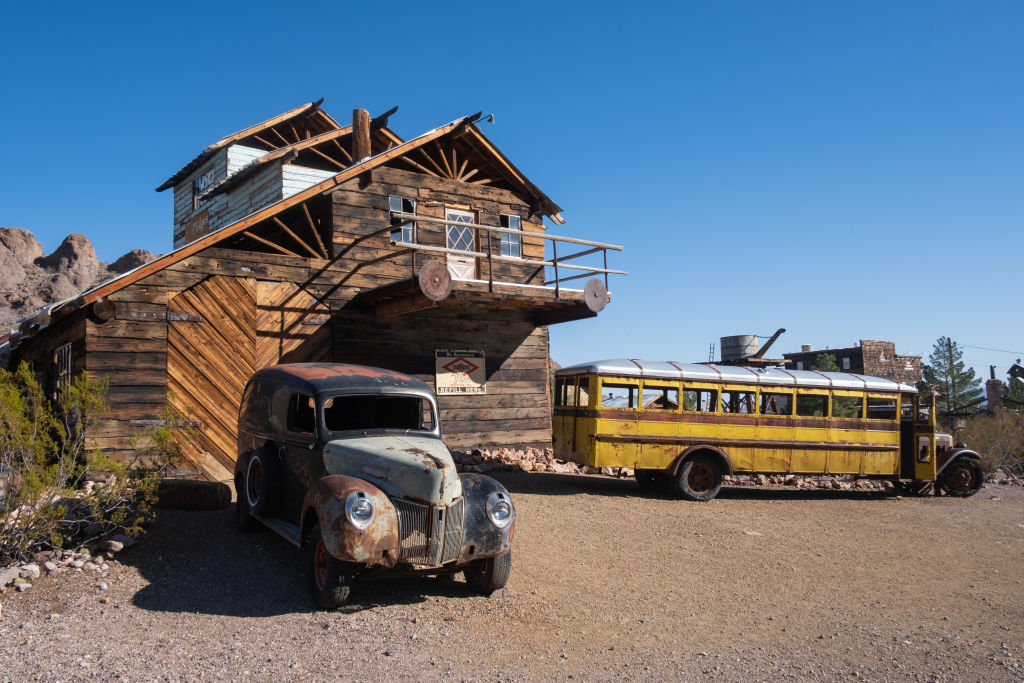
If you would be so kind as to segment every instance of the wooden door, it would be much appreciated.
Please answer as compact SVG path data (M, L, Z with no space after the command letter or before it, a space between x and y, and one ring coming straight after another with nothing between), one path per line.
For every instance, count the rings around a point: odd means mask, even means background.
M236 454L238 409L244 385L256 368L255 355L256 287L253 279L213 276L168 300L168 351L167 364L169 403L189 419L199 423L194 434L184 439L185 467L199 470L202 476L210 480L231 481Z
M446 213L446 220L452 221L446 225L446 248L466 251L475 251L475 236L474 229L466 224L475 222L475 215L469 211L447 208ZM476 259L472 257L453 254L447 254L447 262L449 271L453 279L467 280L476 278Z
M329 308L315 299L296 284L289 282L257 281L256 286L257 308L255 361L257 369L281 363L298 362L315 362L328 360L330 355Z

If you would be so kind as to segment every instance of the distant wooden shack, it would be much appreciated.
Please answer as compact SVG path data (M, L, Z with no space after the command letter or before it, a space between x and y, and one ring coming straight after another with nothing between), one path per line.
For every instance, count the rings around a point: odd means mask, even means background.
M442 426L450 447L548 446L551 438L547 325L595 316L607 299L607 265L607 252L617 246L545 235L544 216L560 225L559 207L525 177L478 129L475 117L461 118L405 142L387 127L389 113L372 119L364 110L354 110L352 125L339 125L316 101L213 143L159 188L174 194L174 252L26 320L10 340L12 362L27 360L51 388L84 370L109 377L111 409L90 436L109 454L126 459L134 454L131 442L155 422L168 400L198 427L186 446L190 467L211 479L228 479L235 459L237 410L245 382L255 370L276 363L326 360L383 366L412 374L435 386L439 394Z

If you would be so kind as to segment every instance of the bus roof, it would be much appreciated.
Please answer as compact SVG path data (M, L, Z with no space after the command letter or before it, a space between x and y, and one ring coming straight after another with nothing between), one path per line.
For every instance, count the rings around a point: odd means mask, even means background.
M562 368L556 372L556 376L568 376L584 374L595 374L660 379L743 383L782 386L795 386L811 388L830 388L858 390L917 393L916 387L883 378L840 372L819 372L807 370L790 370L776 367L760 368L706 364L652 361L636 359L607 359Z

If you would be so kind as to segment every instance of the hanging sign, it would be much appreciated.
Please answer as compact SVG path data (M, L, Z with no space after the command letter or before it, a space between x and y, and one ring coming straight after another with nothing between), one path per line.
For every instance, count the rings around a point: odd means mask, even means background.
M486 394L485 375L485 360L483 351L477 350L462 350L436 349L435 354L435 365L436 373L435 386L437 395L466 394Z

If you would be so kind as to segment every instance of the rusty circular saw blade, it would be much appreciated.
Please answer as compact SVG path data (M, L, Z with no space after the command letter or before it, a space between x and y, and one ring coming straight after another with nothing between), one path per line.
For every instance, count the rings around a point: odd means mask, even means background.
M606 306L608 299L608 294L605 286L602 281L596 278L589 279L585 286L584 293L585 303L590 310L596 313L601 311Z
M422 265L418 278L420 289L427 298L436 302L446 299L452 291L452 281L446 265L439 261L433 260Z

